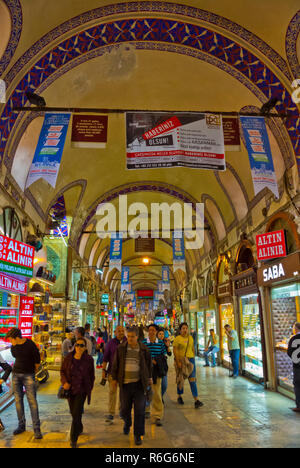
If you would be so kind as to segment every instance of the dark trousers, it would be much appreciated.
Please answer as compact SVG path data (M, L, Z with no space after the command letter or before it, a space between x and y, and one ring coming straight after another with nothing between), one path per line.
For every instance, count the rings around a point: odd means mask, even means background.
M141 381L132 383L125 384L120 387L121 411L122 416L126 427L130 428L132 424L132 407L134 407L134 436L140 436L144 435L145 431L145 412L146 398L143 387Z
M72 443L76 443L80 434L82 433L83 429L82 421L82 417L86 395L87 394L78 394L76 395L71 395L69 399L68 399L70 410L72 417L72 423L70 437Z
M294 385L294 389L296 400L296 407L300 409L300 368L295 368L294 366L294 379L293 381Z

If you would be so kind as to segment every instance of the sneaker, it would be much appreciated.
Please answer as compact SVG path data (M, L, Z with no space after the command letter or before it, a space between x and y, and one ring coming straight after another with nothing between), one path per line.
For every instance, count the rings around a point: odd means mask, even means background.
M125 423L123 430L124 435L128 435L130 432L130 427L128 427Z
M203 367L205 368L206 367L210 367L210 365L205 364Z
M197 409L203 406L204 404L198 400L196 401L195 402L195 409Z
M23 433L23 431L24 433L26 429L21 427L18 427L13 433L13 435L18 435Z
M162 425L162 423L160 419L158 419L160 418L156 419L155 424L157 427L161 427Z
M291 408L291 410L295 412L300 413L300 408L296 408L298 407L294 408Z
M35 431L34 433L34 437L36 440L40 440L44 438L43 437L40 431Z
M97 364L96 369L101 369L101 367L102 366L98 365Z
M232 377L234 378L232 379L236 379L240 376L236 375Z
M181 396L180 397L179 396L177 400L178 404L183 405L184 403L184 402Z
M140 446L138 445L142 445L142 441L141 436L135 436L135 445Z

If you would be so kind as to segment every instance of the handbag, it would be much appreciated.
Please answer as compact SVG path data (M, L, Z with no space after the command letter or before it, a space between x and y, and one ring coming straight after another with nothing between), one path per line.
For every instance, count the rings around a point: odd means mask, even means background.
M59 391L58 389L58 393L57 395L58 399L68 399L70 396L70 394L69 390L65 390L62 385L61 387L60 385Z
M186 355L187 353L188 347L190 340L190 336L189 336L184 358L184 362L185 370L187 377L188 378L192 373L194 369L194 364L190 362L189 357L188 359Z

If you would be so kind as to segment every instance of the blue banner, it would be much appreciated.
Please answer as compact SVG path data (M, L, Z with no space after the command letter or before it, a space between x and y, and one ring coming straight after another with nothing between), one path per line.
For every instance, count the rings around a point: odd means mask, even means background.
M124 266L122 267L121 284L121 292L123 292L125 290L130 293L131 291L131 282L129 281L129 277L130 267L126 266Z
M109 271L110 271L115 268L119 270L121 273L122 265L122 233L119 233L114 236L111 237L110 252L110 256Z
M46 113L43 125L40 134L34 157L32 163L27 179L26 188L42 177L44 179L54 188L55 188L57 178L62 156L70 119L71 114L67 113L60 113L56 114L52 113Z
M174 230L173 235L173 272L174 272L178 269L180 269L185 272L186 272L185 261L185 252L184 241L184 237L182 232L175 232Z
M248 153L250 163L255 195L265 188L269 188L274 194L277 199L279 197L277 181L272 158L272 154L264 117L239 116L241 123Z
M162 277L163 287L163 291L167 289L168 290L170 290L170 277L169 266L163 266L162 269Z

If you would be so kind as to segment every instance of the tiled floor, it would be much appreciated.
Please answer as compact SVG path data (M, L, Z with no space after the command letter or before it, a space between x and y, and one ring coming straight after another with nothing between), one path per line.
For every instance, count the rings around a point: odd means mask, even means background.
M266 391L262 387L243 378L236 380L229 379L227 371L221 368L204 368L199 360L198 365L198 389L205 406L195 411L188 383L186 385L184 398L185 406L178 406L173 370L170 368L169 386L165 402L165 415L163 427L158 428L147 421L143 447L158 448L247 447L300 447L300 415L292 412L290 408L295 406L293 401L278 394ZM28 414L28 432L13 438L12 433L18 424L13 404L0 415L7 429L0 434L0 448L32 448L36 447L51 448L69 447L70 417L66 401L57 400L56 395L59 385L59 373L52 372L50 381L40 388L38 398L44 439L38 442L33 439L30 416ZM97 447L120 448L135 447L132 432L129 437L122 434L122 422L118 417L113 425L107 426L104 420L107 404L107 388L99 386L101 372L97 371L97 379L91 406L86 406L84 417L84 433L79 440L79 447Z

